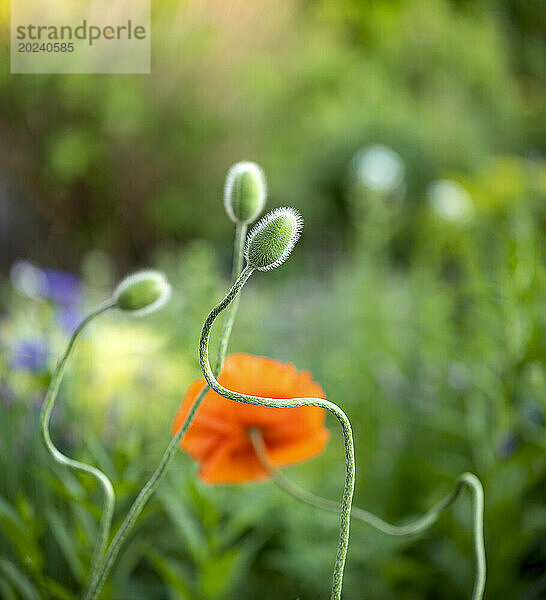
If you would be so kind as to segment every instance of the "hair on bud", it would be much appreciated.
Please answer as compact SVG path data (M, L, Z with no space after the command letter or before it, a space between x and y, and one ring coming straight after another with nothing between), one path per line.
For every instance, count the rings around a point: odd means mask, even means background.
M143 316L158 310L164 306L170 298L171 292L171 287L166 277L162 272L154 270L142 270L126 277L119 283L114 292L113 297L117 307L121 310L129 313L133 316Z
M243 161L235 164L229 169L226 179L224 194L224 205L227 213L231 220L237 223L247 224L253 222L257 218L264 208L267 191L265 176L263 171L255 162Z
M248 236L245 251L245 257L248 264L256 269L264 271L276 268L286 261L299 238L303 227L303 219L297 210L292 208L285 207L275 209L263 217L252 229Z

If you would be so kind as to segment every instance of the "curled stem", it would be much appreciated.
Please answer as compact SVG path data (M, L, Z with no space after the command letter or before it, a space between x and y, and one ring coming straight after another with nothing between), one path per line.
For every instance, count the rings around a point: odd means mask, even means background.
M436 522L444 510L454 503L466 484L473 494L474 506L473 532L476 569L472 600L479 600L483 599L486 577L486 565L483 526L483 489L479 478L471 473L464 473L457 478L455 487L452 492L443 498L421 517L410 523L403 525L394 525L382 519L369 511L353 506L351 512L353 518L364 522L383 533L393 536L404 536L420 534L425 531ZM275 467L269 459L261 431L256 428L250 428L248 434L260 462L274 483L280 488L296 499L320 509L339 514L341 508L340 504L311 493L295 484L284 476L282 472Z
M346 476L342 502L340 512L340 533L334 569L331 596L331 600L340 600L342 591L344 569L348 550L352 500L355 481L355 469L354 446L351 426L349 420L345 414L336 404L321 398L299 398L279 399L259 397L236 392L226 389L218 382L213 373L209 362L208 347L212 327L217 317L232 303L254 271L252 267L246 266L237 280L224 298L210 313L205 321L202 331L199 350L201 368L210 388L220 395L227 398L241 403L280 408L311 406L321 407L329 411L338 419L343 431L345 446Z
M142 511L163 477L181 441L192 422L203 399L210 389L207 384L195 400L181 428L171 440L163 455L157 468L141 490L138 495L108 548L104 557L93 576L84 600L94 600L98 597L105 582L125 541ZM238 303L234 303L225 321L219 344L216 368L217 375L219 374L227 352L229 340L238 308ZM235 281L241 272L243 260L243 252L247 228L247 224L237 223L235 232L233 266L233 280Z
M75 471L92 476L102 488L104 496L102 514L99 526L99 533L91 564L90 575L97 566L106 550L115 503L115 496L111 480L101 471L95 467L70 458L62 453L52 442L50 432L50 422L55 400L65 371L68 360L71 355L74 345L79 336L88 324L96 317L115 306L114 301L108 301L90 313L78 326L72 334L65 352L55 368L40 414L41 435L46 448L57 463L66 466Z

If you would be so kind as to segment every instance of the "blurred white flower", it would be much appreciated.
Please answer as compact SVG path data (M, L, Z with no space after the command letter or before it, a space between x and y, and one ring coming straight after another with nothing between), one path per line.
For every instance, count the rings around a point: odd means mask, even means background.
M431 182L427 191L427 199L430 206L435 213L442 218L449 221L462 223L467 222L471 219L474 213L474 205L471 197L464 187L459 183L455 181L445 179L441 179Z
M357 152L353 160L354 170L356 178L359 184L368 189L378 193L387 194L392 193L403 185L405 177L405 169L404 164L401 158L395 151L388 147L380 144L375 144L363 148Z
M10 280L15 290L22 295L31 298L36 298L40 297L47 286L47 279L46 275L42 270L26 260L16 260L13 264L10 270Z

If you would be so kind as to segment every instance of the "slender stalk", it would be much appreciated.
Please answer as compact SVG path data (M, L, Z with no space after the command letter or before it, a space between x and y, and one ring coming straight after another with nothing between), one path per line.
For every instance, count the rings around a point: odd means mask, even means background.
M252 267L246 266L237 280L224 298L211 312L205 321L202 331L199 350L201 367L208 384L216 392L224 397L241 403L280 408L308 406L315 406L323 408L335 415L342 427L345 443L346 477L340 515L340 533L334 569L331 596L331 600L340 600L342 591L343 575L348 550L352 501L355 479L355 469L354 446L351 425L346 415L338 406L327 400L319 398L299 398L281 399L265 398L243 394L226 389L216 380L209 363L208 348L212 326L219 314L231 304L254 271Z
M65 455L53 444L50 434L50 422L55 400L69 359L76 341L87 325L96 317L115 306L114 301L108 301L90 313L78 326L72 334L65 352L58 363L53 374L41 411L40 420L42 438L47 449L57 463L66 466L75 471L89 475L96 479L99 484L103 489L104 496L102 516L100 521L98 539L93 554L91 572L97 566L105 551L108 541L115 502L115 495L110 479L98 468L70 458Z
M473 526L474 548L476 563L476 572L472 600L479 600L483 599L486 577L486 566L483 527L483 489L478 478L473 473L464 473L458 477L454 490L437 503L421 517L414 521L405 525L398 526L385 521L369 511L352 506L352 517L363 522L388 535L399 536L416 535L425 531L438 520L444 510L453 504L466 484L472 491L474 503L474 519ZM250 428L249 435L257 456L260 462L274 483L280 488L296 499L320 509L339 514L342 506L337 502L326 499L306 491L286 478L282 472L275 467L269 459L261 431L256 428Z
M113 539L102 561L97 567L92 575L90 587L83 600L94 600L98 597L105 582L125 541L130 533L138 517L155 491L167 468L176 452L180 442L189 428L203 399L210 389L207 384L194 402L181 428L171 440L163 455L157 468L139 493L128 513ZM226 355L230 337L238 307L238 303L234 303L225 321L219 344L215 373L219 375ZM235 232L233 266L233 282L237 279L242 269L244 245L248 225L237 223Z
M239 297L237 297L232 304L223 324L223 328L219 343L215 372L217 378L220 374L223 363L227 354L228 345L239 304ZM247 230L247 224L237 223L235 232L233 265L232 272L232 283L234 283L241 273L243 265L243 253Z

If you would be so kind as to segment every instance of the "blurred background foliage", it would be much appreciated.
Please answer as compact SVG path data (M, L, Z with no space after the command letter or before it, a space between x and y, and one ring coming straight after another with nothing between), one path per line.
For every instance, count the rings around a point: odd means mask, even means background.
M0 11L0 598L75 598L85 579L97 526L99 496L92 483L53 466L41 444L37 416L55 361L83 310L102 300L125 270L149 264L166 270L176 293L162 313L138 321L111 314L94 324L74 355L54 417L54 438L67 453L99 464L115 482L119 522L168 443L170 420L189 383L198 376L197 342L203 319L227 287L230 269L232 228L221 207L223 179L230 164L244 158L258 161L268 174L270 206L295 205L307 219L304 237L289 262L276 272L256 275L245 290L231 348L287 360L310 370L332 400L344 407L355 427L358 467L356 503L396 522L421 512L449 491L458 473L471 469L484 481L489 574L486 598L534 600L546 594L544 527L546 328L544 102L545 10L541 0L437 0L177 1L153 1L153 64L151 76L10 75L7 2ZM182 452L142 517L102 597L109 599L241 600L325 597L337 535L337 518L297 504L270 484L208 487L195 480L196 466ZM346 599L469 599L473 575L470 502L466 497L420 540L392 540L354 523L345 590ZM328 422L335 434L324 456L287 472L298 482L330 499L340 496L342 479L342 441L335 422Z

